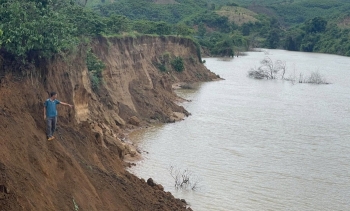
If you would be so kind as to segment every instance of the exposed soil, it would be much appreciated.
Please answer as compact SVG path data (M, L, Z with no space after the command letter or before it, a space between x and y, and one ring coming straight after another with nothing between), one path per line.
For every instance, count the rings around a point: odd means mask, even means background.
M136 39L129 38L123 39L97 40L93 48L94 53L104 61L106 68L103 73L103 83L97 93L92 91L84 59L85 52L83 48L68 60L57 57L52 62L19 69L7 60L2 62L0 72L0 210L81 210L186 210L185 204L164 191L160 185L151 185L124 170L127 164L122 160L126 156L137 157L137 152L129 145L123 142L125 131L149 125L151 121L170 122L175 113L178 117L189 113L173 102L177 99L170 85L175 82L208 81L216 78L215 74L211 73L199 62L193 63L192 55L196 53L195 45L189 40L180 38L165 38L143 37ZM59 105L58 128L53 141L46 141L45 124L43 117L43 103L51 90L58 91L60 101L75 104L73 109ZM164 51L185 58L186 70L182 73L161 73L153 64Z

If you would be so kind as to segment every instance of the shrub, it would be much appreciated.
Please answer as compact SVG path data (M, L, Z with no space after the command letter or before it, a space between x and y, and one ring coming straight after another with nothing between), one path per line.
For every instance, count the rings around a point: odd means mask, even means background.
M156 66L161 72L166 72L167 70L166 65L161 63L157 63Z
M325 76L322 76L317 70L316 72L312 72L310 76L305 82L305 83L320 84L328 84L328 83L324 77Z
M164 52L161 58L162 62L165 63L169 63L171 56L171 54L170 53L166 51L167 52Z
M193 40L194 43L196 47L196 51L199 62L200 61L202 60L201 50L201 46L197 41Z
M175 57L171 62L171 64L175 71L180 72L182 72L184 69L184 63L182 57Z
M189 60L192 64L196 64L196 61L194 57L192 55L191 57L190 55Z
M225 5L230 6L236 6L234 7L240 6L238 4L231 2L233 3L228 3Z
M93 54L90 49L87 54L86 63L89 72L92 88L93 90L97 91L100 85L101 85L102 79L102 72L105 67L105 64L94 54Z
M66 6L65 2L56 2L55 7L52 2L47 4L38 3L35 1L26 1L15 0L11 1L5 1L0 4L0 21L3 34L0 38L0 41L4 50L18 57L26 59L29 57L36 57L40 58L42 57L49 58L53 55L68 49L77 44L77 39L73 35L76 31L75 27L69 20L69 16L64 13L65 7Z
M179 86L183 89L195 89L195 85L194 84L186 83Z

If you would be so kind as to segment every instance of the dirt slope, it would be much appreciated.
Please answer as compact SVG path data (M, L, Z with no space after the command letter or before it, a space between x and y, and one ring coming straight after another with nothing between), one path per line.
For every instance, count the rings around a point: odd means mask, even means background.
M173 112L187 112L174 103L175 96L171 89L171 84L180 81L208 81L217 77L197 61L193 63L193 57L196 58L196 47L190 40L173 37L163 38L149 37L139 38L102 38L94 41L93 52L105 62L106 68L103 73L104 82L98 93L92 91L84 58L86 50L82 47L75 55L65 59L58 57L52 61L22 68L5 58L1 61L0 78L0 210L127 210L185 210L184 204L169 193L165 193L160 186L152 186L125 171L122 159L126 156L134 155L134 151L120 139L124 137L125 131L145 125L152 121L169 122ZM48 142L44 134L45 123L43 119L43 103L51 90L58 91L60 100L74 104L74 109L59 106L59 127L54 141ZM168 72L162 74L154 65L166 51L173 56L180 56L184 58L186 68L183 73ZM141 121L135 123L135 119Z

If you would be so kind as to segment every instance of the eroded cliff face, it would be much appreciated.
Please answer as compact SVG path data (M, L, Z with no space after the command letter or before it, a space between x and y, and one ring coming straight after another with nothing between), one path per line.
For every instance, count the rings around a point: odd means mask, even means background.
M155 119L164 122L169 121L173 111L186 112L181 108L174 104L174 95L171 87L172 83L179 82L185 82L208 81L215 79L216 75L207 70L200 62L197 56L197 51L195 46L191 40L173 37L151 37L145 36L138 39L131 38L119 39L100 39L95 41L93 52L98 55L107 66L103 74L104 83L99 95L101 100L112 108L112 113L116 113L125 120L131 115L135 115L143 120ZM168 67L168 71L162 73L154 64L159 63L161 59L165 55L172 57L178 56L184 59L185 66L185 70L179 73Z
M144 126L154 121L171 122L174 112L188 113L174 102L176 97L172 90L171 85L176 82L210 81L217 77L199 62L194 44L190 40L176 37L151 37L145 36L138 38L101 38L94 41L92 50L106 65L103 75L103 82L97 93L92 90L88 71L86 65L86 49L82 48L67 60L57 56L53 61L19 69L4 58L1 62L0 79L0 210L78 210L116 210L185 210L184 204L158 186L153 187L125 171L122 159L126 156L135 156L136 151L122 141L126 130ZM74 110L59 105L59 125L55 141L47 142L45 134L45 122L43 118L43 102L48 98L48 91L58 91L60 101L74 104ZM155 65L164 54L183 57L186 69L181 73L174 71L160 72Z

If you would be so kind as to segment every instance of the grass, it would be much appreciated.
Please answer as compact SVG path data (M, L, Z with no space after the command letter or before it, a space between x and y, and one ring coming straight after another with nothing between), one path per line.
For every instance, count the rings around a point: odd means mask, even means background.
M154 0L154 3L157 4L177 4L179 3L174 0Z
M349 29L350 27L350 16L346 16L337 23L338 27L342 29Z
M254 17L258 15L257 14L247 9L241 7L231 6L224 6L219 10L215 12L218 14L218 15L227 17L229 20L229 21L233 22L238 25L241 25L245 23L251 22L255 23L253 22L259 21Z
M104 2L100 0L87 0L86 5L88 7L93 7L98 5L103 4L113 3L115 1L113 0L105 0ZM78 0L78 2L80 2L84 3L86 1L84 0Z

